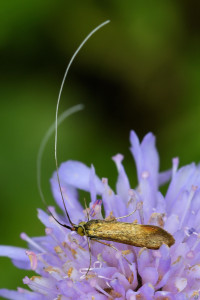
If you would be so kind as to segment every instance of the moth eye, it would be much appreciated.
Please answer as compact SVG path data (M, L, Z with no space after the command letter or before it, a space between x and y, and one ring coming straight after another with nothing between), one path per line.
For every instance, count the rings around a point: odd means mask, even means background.
M83 228L84 227L79 226L77 230L77 232L80 236L84 236L85 234Z

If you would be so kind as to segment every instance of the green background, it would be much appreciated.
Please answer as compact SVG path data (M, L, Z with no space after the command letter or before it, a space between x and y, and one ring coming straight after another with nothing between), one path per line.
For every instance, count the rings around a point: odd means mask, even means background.
M97 174L101 177L108 177L110 185L115 188L117 173L111 157L119 152L125 155L124 163L133 188L136 183L135 168L129 149L129 132L133 128L141 138L150 130L157 136L157 145L161 159L161 171L171 167L171 159L176 156L180 156L180 166L200 159L200 40L199 1L115 1L75 1L10 0L1 2L0 19L0 51L1 55L0 82L0 124L1 128L0 167L1 172L0 185L1 200L0 221L0 235L2 244L26 247L25 242L21 241L19 236L21 232L25 232L30 236L44 235L44 228L37 218L37 208L44 208L37 190L36 177L36 159L39 146L43 136L54 120L57 95L65 69L70 58L80 43L91 30L105 20L110 19L111 23L105 27L89 40L76 59L70 71L62 97L60 112L80 102L85 105L85 110L71 117L59 127L58 154L59 163L68 159L80 160L89 165L94 164ZM22 279L28 272L16 269L8 259L1 258L0 287L10 288L23 287ZM54 204L49 185L49 180L55 167L52 138L47 146L42 164L42 185L48 204Z

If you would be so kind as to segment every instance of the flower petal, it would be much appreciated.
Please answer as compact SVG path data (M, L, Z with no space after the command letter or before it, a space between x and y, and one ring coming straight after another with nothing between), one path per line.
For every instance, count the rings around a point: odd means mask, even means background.
M6 299L17 300L24 300L24 295L23 295L16 291L4 289L0 289L0 296L6 298Z
M17 247L7 246L0 246L0 256L4 256L9 258L12 259L13 264L19 268L26 269L30 269L30 262L26 254L26 249L21 248Z
M26 249L17 247L9 246L0 246L0 256L4 256L8 257L12 259L18 259L24 261L28 261L28 259L25 252L26 252Z
M159 291L155 293L155 299L162 300L162 299L164 300L168 299L169 300L173 300L178 299L174 297L176 296L171 293L172 292L163 291ZM181 299L184 300L186 300L186 298Z
M102 181L103 181L104 189L102 196L103 204L105 212L105 216L108 217L110 214L111 212L114 216L115 217L120 217L126 214L126 208L125 204L121 201L119 196L115 195L114 193L109 186L106 178L103 178Z
M61 178L60 180L62 192L62 196L60 190L60 189L57 178L57 174L55 171L51 180L51 186L53 195L56 201L60 208L64 211L64 207L62 197L63 194L64 202L71 217L72 214L76 221L80 219L82 219L83 215L82 213L83 209L79 201L78 200L78 193L76 189L72 186L68 184L64 181Z
M18 288L18 291L11 290L5 289L0 289L0 296L6 298L4 299L17 300L25 300L23 299L30 300L41 300L43 299L40 294L34 293L24 289Z
M139 292L135 292L131 289L129 289L126 293L126 299L129 300L137 300L139 296L140 299L141 298L139 294Z
M158 185L161 186L167 183L170 179L172 175L172 171L171 169L160 173L159 172L158 179Z
M153 299L154 293L154 288L151 284L147 283L143 285L139 290L141 296L143 296L145 300L149 300Z
M153 284L151 285L155 285L158 280L158 270L157 272L156 268L152 267L148 267L144 268L142 272L142 276L143 284L148 283Z
M129 202L128 201L128 198L129 194L128 194L130 187L129 181L126 173L124 168L122 164L122 162L124 157L122 156L124 155L118 154L112 157L112 158L116 165L118 172L118 178L116 188L117 192L117 196L118 194L124 202L125 203Z
M92 165L90 170L89 183L89 187L91 199L91 204L94 204L96 200L96 193L97 195L95 180L96 180L95 169L93 165Z
M192 183L194 186L194 181L191 182L191 179L195 177L194 176L196 173L196 168L195 164L192 163L192 164L185 166L178 170L175 175L174 175L170 184L165 198L167 203L168 204L166 209L167 211L167 213L171 213L173 206L180 194L181 192L182 194L183 190L190 191L191 189Z
M77 161L68 160L70 161L63 163L62 163L59 169L60 180L76 188L81 189L86 191L90 191L90 180L91 168L88 167L84 164ZM98 194L101 194L103 190L103 186L101 181L95 174L95 187Z
M138 175L138 179L139 183L141 181L143 172L145 171L149 172L151 179L152 177L152 181L154 184L156 188L158 184L158 177L159 159L157 151L155 145L155 137L152 133L148 133L140 144L137 136L134 131L131 131L130 139L131 143L131 151L135 159L137 170Z
M137 135L136 137L135 131L131 131L130 139L131 141L131 151L134 157L137 169L138 178L139 184L138 188L144 203L144 219L146 224L150 216L153 211L156 205L157 194L158 184L158 179L159 159L157 151L155 147L155 138L152 133L146 135L140 145Z

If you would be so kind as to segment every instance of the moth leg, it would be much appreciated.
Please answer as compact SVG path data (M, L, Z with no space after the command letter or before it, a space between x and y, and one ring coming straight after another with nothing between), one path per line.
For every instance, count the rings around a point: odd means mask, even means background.
M91 248L90 239L89 240L88 236L86 236L89 250L90 257L89 266L87 271L85 275L86 278L88 273L90 271L92 260L91 252Z
M131 262L125 257L126 256L122 254L121 251L118 250L117 248L110 244L105 242L103 242L94 238L90 238L90 239L95 241L99 243L107 246L113 249L118 252L120 252L123 257L131 266Z
M124 216L118 217L113 218L116 220L128 217L135 213L137 209L137 208L129 214Z

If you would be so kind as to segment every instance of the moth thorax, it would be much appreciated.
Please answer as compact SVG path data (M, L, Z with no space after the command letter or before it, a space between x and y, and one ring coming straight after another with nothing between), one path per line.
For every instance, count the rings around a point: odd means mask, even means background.
M76 231L80 236L84 236L85 235L85 231L84 224L85 226L86 222L80 222L76 227Z

